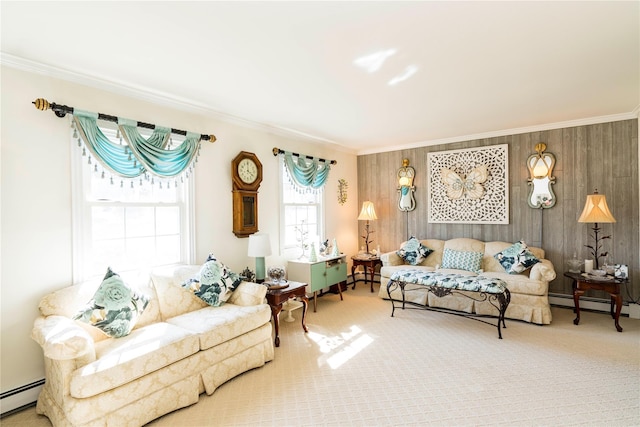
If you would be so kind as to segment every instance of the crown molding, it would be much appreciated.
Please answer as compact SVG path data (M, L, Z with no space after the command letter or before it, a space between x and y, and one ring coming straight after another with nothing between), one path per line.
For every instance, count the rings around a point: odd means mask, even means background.
M421 147L460 142L526 133L640 118L640 105L636 106L634 110L628 113L603 116L517 128L431 140L427 140L404 144L398 144L390 146L372 147L360 150L352 150L335 141L288 128L253 121L217 111L203 104L194 102L185 98L176 97L160 91L155 91L142 86L134 86L120 81L93 76L45 64L2 52L0 52L0 65L6 66L29 72L63 80L128 97L188 112L205 115L224 122L282 137L300 139L327 147L331 149L350 154L363 155L417 148Z
M332 149L336 149L340 151L346 151L337 142L288 128L252 121L214 110L203 104L184 98L176 97L160 91L155 91L142 86L135 86L116 80L97 77L45 64L2 52L0 52L0 65L6 66L28 72L59 79L151 103L192 113L201 114L231 124L283 137L300 139L323 145L330 145ZM355 149L350 153L355 155Z
M358 151L357 155L363 155L417 148L436 145L468 141L520 134L581 126L640 118L640 105L631 112L611 115L593 117L568 121L551 123L489 132L433 140L429 140L406 144L371 148Z

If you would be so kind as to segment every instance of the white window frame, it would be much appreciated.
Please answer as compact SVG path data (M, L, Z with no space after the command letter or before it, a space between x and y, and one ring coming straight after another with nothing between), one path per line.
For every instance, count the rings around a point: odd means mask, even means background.
M296 203L285 203L284 196L284 186L289 184L286 175L287 173L284 161L284 156L279 156L279 187L280 221L280 255L288 259L299 258L302 254L302 250L300 244L291 245L287 245L285 236L287 224L285 211L287 206L296 206L302 204ZM318 220L317 230L309 230L309 237L314 236L317 231L317 236L320 241L315 242L317 251L319 243L325 239L325 192L323 187L320 191L318 202L313 204L317 209L316 213ZM308 255L309 251L304 252ZM306 207L310 204L304 204Z
M92 172L87 164L87 157L82 156L82 148L78 147L78 143L76 138L71 137L71 169L72 203L72 231L73 283L79 283L98 276L88 273L88 260L86 254L90 253L91 241L91 208L96 205L149 207L168 206L164 202L147 202L97 201L88 200ZM179 202L168 204L177 206L180 211L180 260L177 264L191 264L195 258L195 190L193 173L189 178L180 183L178 188L181 188ZM108 136L115 131L115 123L99 122L99 125ZM118 273L149 273L143 269L157 267L153 265L127 271L118 271ZM105 259L105 266L108 266L109 261Z

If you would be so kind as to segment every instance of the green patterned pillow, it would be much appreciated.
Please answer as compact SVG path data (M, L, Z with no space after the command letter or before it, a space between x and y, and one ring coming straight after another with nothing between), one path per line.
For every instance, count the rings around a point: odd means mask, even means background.
M226 266L210 254L202 267L196 276L184 282L181 286L188 290L208 304L215 307L220 306L228 300L232 293L243 280L238 274L234 273Z
M477 273L481 270L482 266L483 253L479 252L461 251L449 249L444 249L441 268L446 269L455 269L464 270Z
M76 314L73 319L95 326L108 336L115 338L127 336L135 326L137 321L149 302L148 297L136 292L127 285L118 274L114 273L109 267L103 280L92 298L85 307Z
M417 265L421 263L427 256L433 252L433 250L425 246L416 238L412 236L402 248L396 252L404 261L411 265Z
M511 246L496 254L494 256L509 274L519 274L541 261L528 250L528 247L524 241L520 241L515 243Z

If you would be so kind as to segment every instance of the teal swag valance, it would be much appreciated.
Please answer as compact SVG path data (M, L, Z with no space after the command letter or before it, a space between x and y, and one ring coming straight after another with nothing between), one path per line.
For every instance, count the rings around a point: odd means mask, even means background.
M320 191L325 184L330 171L330 164L315 157L308 159L301 156L295 156L292 152L284 151L284 160L285 168L292 183L299 191Z
M188 170L197 157L200 146L200 134L187 132L184 141L174 149L168 148L172 129L161 127L156 127L148 138L144 138L139 132L136 121L122 118L118 118L118 128L126 141L126 145L114 143L102 132L97 123L99 114L76 109L73 113L73 122L86 146L93 156L107 169L117 176L124 178L133 178L143 175L150 174L163 178L173 178Z

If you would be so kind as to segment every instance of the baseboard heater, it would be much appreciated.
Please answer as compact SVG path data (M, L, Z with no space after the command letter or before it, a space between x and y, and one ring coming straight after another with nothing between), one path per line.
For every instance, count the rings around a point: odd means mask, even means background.
M609 313L610 311L610 301L601 298L585 297L584 295L580 297L580 309L599 311ZM574 308L574 303L572 295L549 293L549 301L551 305L557 306ZM629 315L629 307L627 302L622 304L621 314L625 315Z
M0 418L20 410L26 407L33 406L37 400L39 394L45 382L45 378L20 387L4 392L0 393Z

